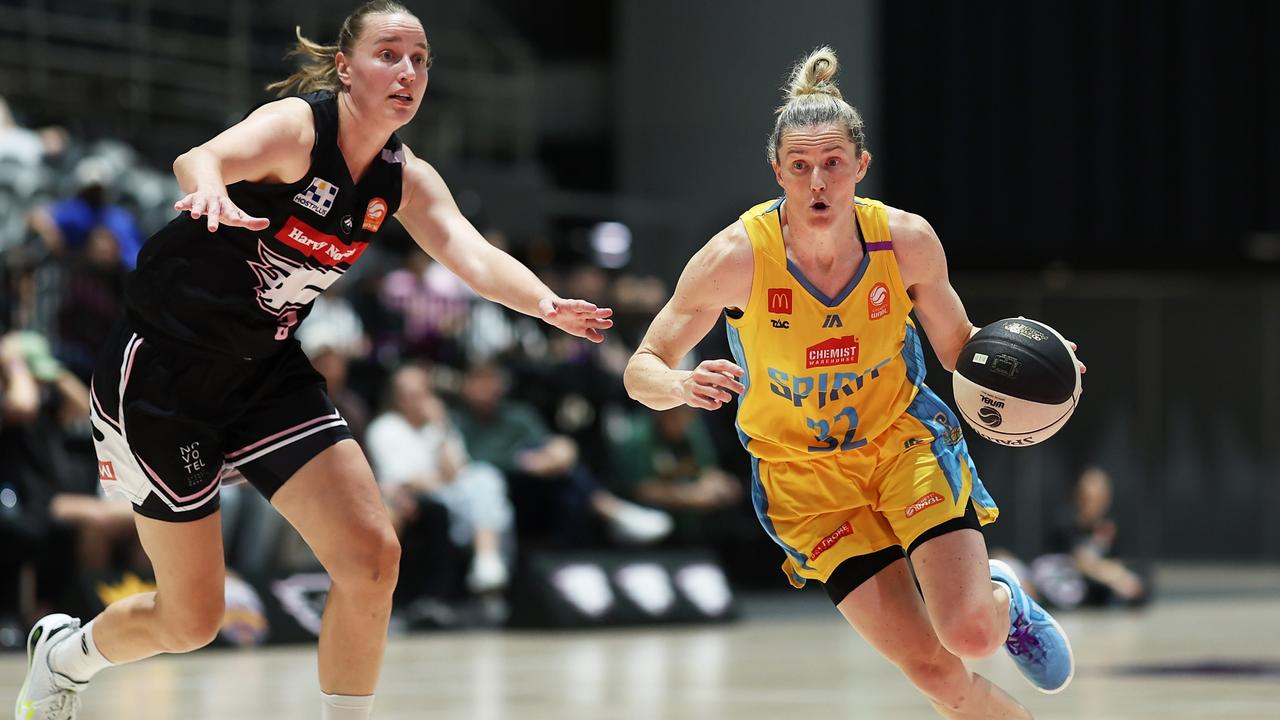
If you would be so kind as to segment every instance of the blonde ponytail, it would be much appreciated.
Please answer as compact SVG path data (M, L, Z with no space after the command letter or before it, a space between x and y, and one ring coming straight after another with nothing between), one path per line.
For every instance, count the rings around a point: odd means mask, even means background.
M267 90L281 96L326 90L336 92L342 88L335 64L335 56L340 49L338 45L322 45L303 36L300 27L295 27L296 45L285 55L286 59L295 57L302 58L301 67L294 73L283 80L266 85Z
M345 89L337 73L335 56L340 51L349 56L364 28L365 21L370 15L387 14L414 15L405 6L392 0L372 0L363 4L345 18L339 31L336 45L322 45L303 36L300 27L295 27L296 45L284 56L303 58L299 70L283 80L266 85L266 89L280 96L326 90L337 93Z
M783 133L793 129L817 127L827 125L842 125L859 153L866 149L865 128L860 114L844 100L834 80L839 64L835 52L827 45L814 50L803 60L793 67L784 93L785 103L776 109L777 118L766 149L769 163L776 163L778 150Z

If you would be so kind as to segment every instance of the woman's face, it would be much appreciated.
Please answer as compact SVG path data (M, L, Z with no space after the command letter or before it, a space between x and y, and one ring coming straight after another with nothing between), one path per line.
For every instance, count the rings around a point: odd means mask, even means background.
M865 175L870 157L864 150L861 154L849 138L847 129L838 125L824 125L815 127L790 129L782 134L774 167L776 180L784 191L788 205L788 221L815 228L827 227L850 216L856 185Z
M415 115L427 86L430 54L424 29L416 17L402 13L369 15L350 54L339 52L337 58L338 73L361 116L370 119L384 119L397 127L407 124Z

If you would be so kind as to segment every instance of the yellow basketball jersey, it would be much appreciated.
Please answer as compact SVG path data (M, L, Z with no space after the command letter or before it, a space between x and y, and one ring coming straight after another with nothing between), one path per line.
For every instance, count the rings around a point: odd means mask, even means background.
M751 455L765 461L794 461L856 450L885 430L909 408L926 373L919 335L909 315L912 307L895 260L886 209L879 201L857 198L853 208L864 243L865 257L846 287L835 297L825 297L786 256L781 223L782 199L759 204L740 216L752 243L754 267L751 295L740 317L726 316L729 341L735 360L745 371L737 418L740 439Z

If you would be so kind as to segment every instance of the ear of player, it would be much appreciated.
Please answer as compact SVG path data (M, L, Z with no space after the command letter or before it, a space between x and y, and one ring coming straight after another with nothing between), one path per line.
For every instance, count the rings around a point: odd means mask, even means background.
M1050 437L1063 427L1077 407L1082 390L1080 366L1070 342L1054 329L1037 321L1019 317L1005 319L988 325L975 334L962 349L953 374L953 389L958 412L981 437L998 444L1016 447L1034 445Z

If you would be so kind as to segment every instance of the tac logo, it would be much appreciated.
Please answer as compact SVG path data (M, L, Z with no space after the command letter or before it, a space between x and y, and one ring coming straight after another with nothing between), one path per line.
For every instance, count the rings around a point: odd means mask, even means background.
M789 288L768 288L768 309L770 313L779 314L792 314L793 303L792 302L792 290Z
M890 294L886 284L882 282L878 282L873 286L868 295L869 320L875 320L887 316L890 312Z
M930 492L916 501L906 508L905 512L905 516L909 518L930 506L943 502L944 498L939 494L934 492Z
M98 466L99 480L105 482L112 482L117 480L112 461L99 461Z
M323 217L327 216L332 206L338 192L338 187L331 183L319 177L313 177L307 189L293 197L295 202Z
M822 328L842 328L843 324L841 318L838 314L830 314L826 316Z
M788 320L771 319L772 327L780 329L789 329L790 325Z
M852 534L853 530L849 521L845 521L840 527L817 543L812 550L809 557L810 561L815 560L822 554L835 545L839 540Z
M374 198L369 203L367 207L362 226L365 231L372 232L377 232L387 212L387 206L385 201L380 198Z
M806 368L814 368L857 363L859 356L859 340L854 336L850 335L830 339L818 344L806 348Z

